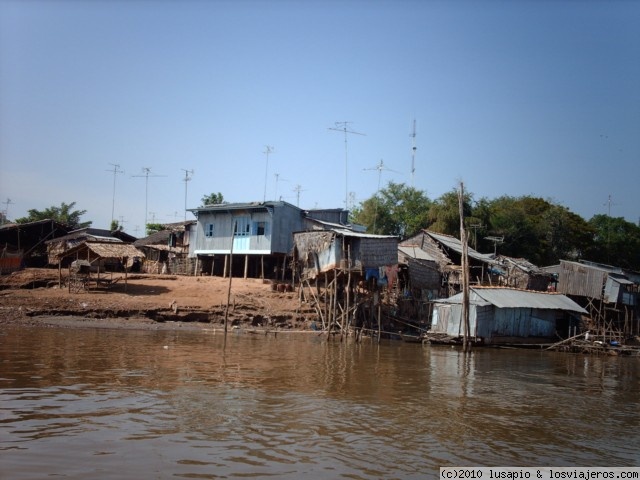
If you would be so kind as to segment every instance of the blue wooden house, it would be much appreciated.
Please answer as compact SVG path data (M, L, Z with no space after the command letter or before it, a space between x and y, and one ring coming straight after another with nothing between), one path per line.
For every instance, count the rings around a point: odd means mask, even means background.
M230 203L203 206L191 210L198 219L192 230L190 244L190 256L198 258L196 269L199 273L226 276L231 272L234 276L261 278L283 278L288 269L287 260L292 255L293 245L293 232L306 230L327 228L326 225L345 225L348 211L340 209L314 210L305 210L283 201L268 201L264 202Z

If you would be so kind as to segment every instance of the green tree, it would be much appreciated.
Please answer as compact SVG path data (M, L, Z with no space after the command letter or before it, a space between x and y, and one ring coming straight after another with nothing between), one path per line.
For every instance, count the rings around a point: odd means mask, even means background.
M86 210L73 210L77 202L72 202L68 205L63 201L59 207L55 206L49 207L41 211L36 209L32 209L28 210L28 216L16 219L16 223L26 223L43 220L53 220L67 225L74 229L84 228L89 226L93 223L90 221L84 222L80 222L80 217L86 213Z
M429 229L436 232L454 236L460 239L460 213L458 191L454 189L445 193L434 202L429 212L428 219L430 224ZM479 220L472 216L472 201L473 197L472 193L468 192L464 194L463 207L463 211L465 219L465 225L476 224Z
M581 217L571 212L567 208L538 197L526 196L517 197L503 196L489 202L490 215L488 225L488 231L491 236L503 237L504 242L498 246L498 252L508 256L527 259L537 265L543 266L557 263L561 259L577 259L582 257L593 237L593 228Z
M389 182L386 188L380 190L377 194L361 203L359 207L355 208L352 214L353 222L366 226L367 232L375 234L396 235L405 238L413 235L423 228L427 228L427 220L431 202L423 192L402 183Z
M225 203L224 200L222 193L218 192L219 193L211 193L208 195L204 195L201 200L201 206L203 207L209 205L213 205Z
M588 223L594 228L593 241L585 253L585 258L597 262L634 270L640 270L640 227L633 223L627 221L623 218L616 218L601 214L593 217Z
M146 231L147 235L151 235L152 234L166 229L165 225L164 224L156 223L150 223L146 224Z

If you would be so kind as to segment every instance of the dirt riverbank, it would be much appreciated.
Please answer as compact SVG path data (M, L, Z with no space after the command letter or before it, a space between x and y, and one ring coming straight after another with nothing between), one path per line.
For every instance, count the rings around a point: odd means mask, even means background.
M229 278L138 274L128 275L125 282L124 274L102 275L111 284L75 293L68 291L65 271L60 286L58 270L52 269L26 269L0 277L0 325L9 323L30 324L54 323L65 326L83 325L100 327L173 328L177 325L181 328L218 328L223 327L228 298L227 326L234 327L277 328L281 330L307 330L316 318L312 307L299 301L297 292L280 291L271 281L233 278L229 295Z

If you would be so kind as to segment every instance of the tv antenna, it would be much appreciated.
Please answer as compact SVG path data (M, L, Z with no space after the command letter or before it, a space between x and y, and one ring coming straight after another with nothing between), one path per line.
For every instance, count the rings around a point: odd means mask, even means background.
M277 197L278 185L279 181L289 181L285 179L280 179L280 175L279 173L275 173L274 175L275 179L275 192L274 199L276 200L279 198Z
M335 122L335 127L327 128L330 130L342 132L344 133L345 153L345 209L349 208L348 207L348 155L347 140L348 134L354 134L359 135L366 136L366 134L354 131L350 129L349 124L354 122L342 121L344 122Z
M488 240L494 243L494 257L496 256L497 252L497 244L502 244L504 241L504 237L488 236L483 239Z
M299 208L300 193L306 190L303 190L301 184L300 186L299 184L294 187L293 191L296 192L296 197L297 201L296 206L298 206Z
M378 184L376 193L376 197L380 191L381 175L383 170L398 173L397 171L386 168L382 159L381 159L377 166L373 168L366 168L362 170L378 170ZM377 216L378 204L381 202L376 198L375 204L374 215L373 232L375 235L376 229Z
M417 148L416 145L416 120L414 117L413 124L413 130L411 134L410 135L412 138L412 149L411 172L411 186L413 189L414 185L415 163L415 157Z
M147 230L148 202L148 181L149 177L163 177L166 175L159 175L151 173L151 167L143 167L142 169L143 173L140 175L133 175L132 177L145 177L145 221L144 228L145 234ZM155 215L154 218L155 220Z
M120 170L120 166L119 164L115 164L109 163L113 168L112 170L106 170L108 171L112 173L113 173L113 187L112 204L111 221L111 225L113 225L114 217L115 201L116 179L117 174L122 173L124 173L124 170Z
M612 194L611 196L609 193L607 202L604 204L602 205L608 207L608 216L611 217L611 208L612 206L616 206L620 205L616 203L612 203Z
M266 156L266 165L265 174L264 193L263 202L266 202L267 181L268 175L268 169L269 155L274 152L274 147L267 145L265 147L265 151L263 152Z
M184 173L185 171L185 176L183 180L185 184L185 201L184 216L184 220L186 223L187 211L187 186L189 181L191 180L194 173L194 170L181 169Z
M6 220L7 222L8 220L8 206L13 203L10 198L7 198L6 201L2 202L5 206L4 212L4 216L2 218L2 224L4 224Z

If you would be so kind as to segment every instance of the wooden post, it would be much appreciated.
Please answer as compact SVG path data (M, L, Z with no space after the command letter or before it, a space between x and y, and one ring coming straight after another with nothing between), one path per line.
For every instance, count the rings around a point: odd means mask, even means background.
M466 353L471 350L470 328L469 319L469 278L468 255L468 248L466 232L464 224L464 187L462 182L460 184L459 199L460 233L462 248L462 286L463 294L462 299L463 333L463 349Z
M223 278L227 278L228 272L229 255L225 255L225 258L223 270Z
M229 274L229 279L227 297L227 302L225 310L224 323L224 333L226 339L227 329L227 324L229 307L231 290L232 280L232 269L231 267ZM230 249L229 262L232 267L233 254L233 246L234 234L236 226L236 223L234 222L231 235L231 245Z
M263 279L263 281L265 277L264 266L264 255L262 255L260 256L261 268L261 279Z
M243 277L245 279L247 279L248 275L249 256L248 254L245 254L244 270Z

